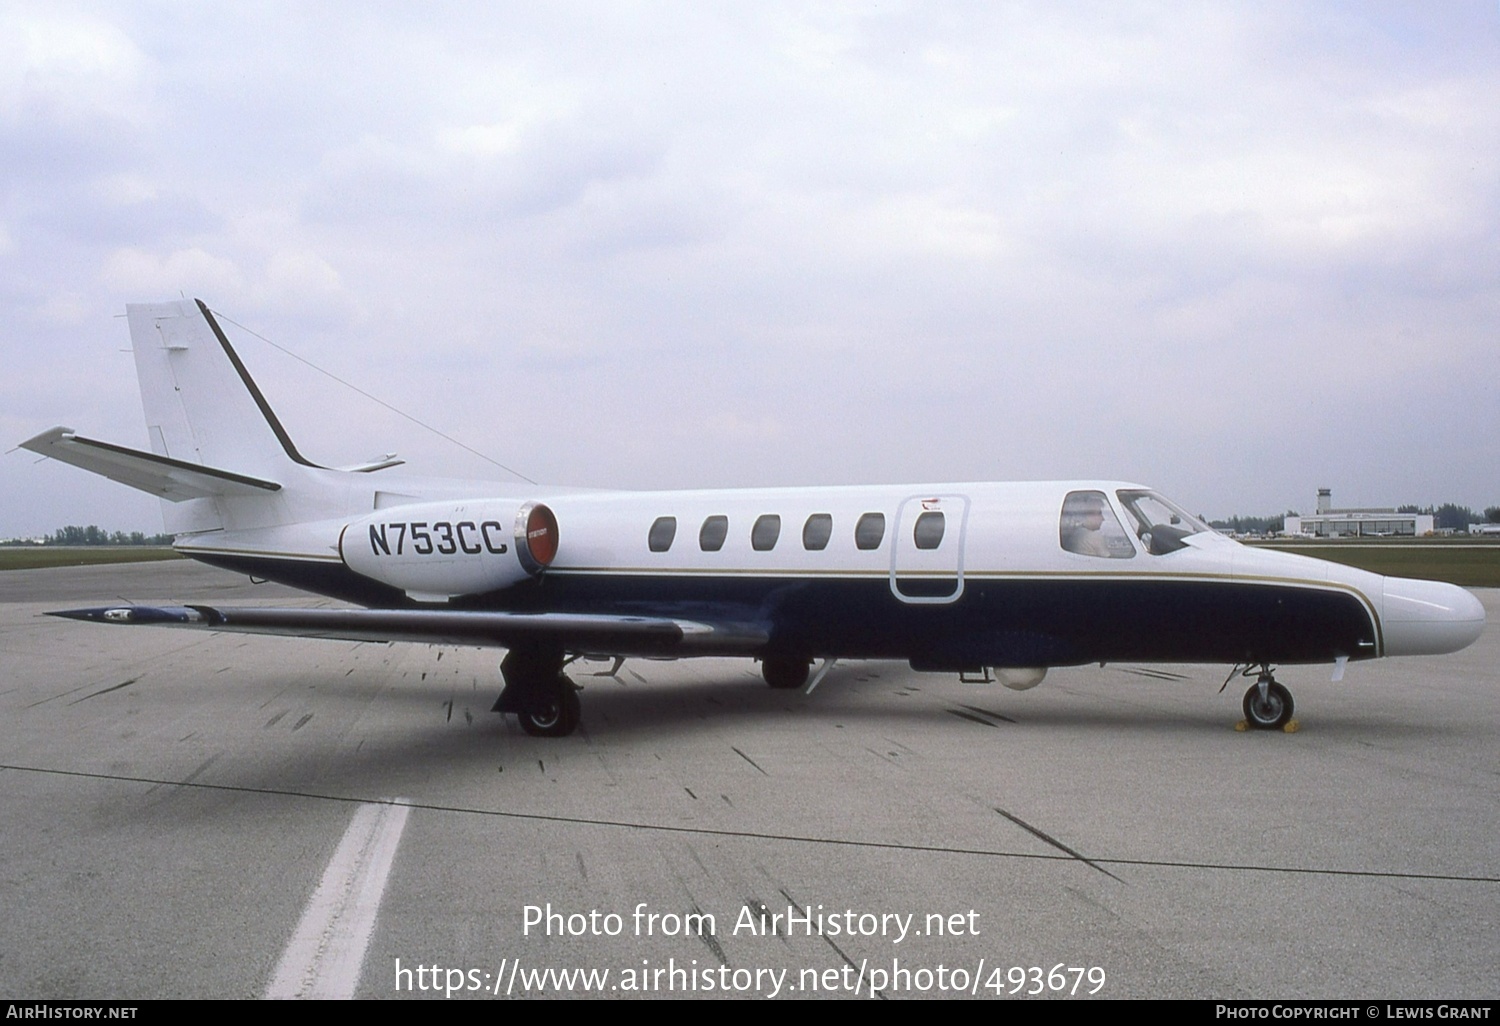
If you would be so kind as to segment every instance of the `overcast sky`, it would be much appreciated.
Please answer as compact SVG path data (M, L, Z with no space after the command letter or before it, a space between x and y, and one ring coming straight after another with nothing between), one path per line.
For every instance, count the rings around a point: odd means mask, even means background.
M197 296L229 318L539 482L621 488L1106 477L1143 481L1208 516L1311 510L1317 487L1332 487L1336 506L1500 502L1500 3L909 4L499 3L83 4L51 1L0 5L0 439L6 447L54 425L145 448L123 304ZM415 469L472 478L505 474L231 326L231 336L306 456L336 466L397 450ZM160 531L155 500L19 450L0 458L0 536L49 532L66 523Z

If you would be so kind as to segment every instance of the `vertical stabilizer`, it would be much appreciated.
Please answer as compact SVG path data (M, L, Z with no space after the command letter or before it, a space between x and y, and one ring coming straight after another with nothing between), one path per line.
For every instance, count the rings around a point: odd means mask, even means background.
M300 454L205 304L198 300L127 306L127 315L151 449L158 456L253 478L285 482L320 470ZM225 495L162 504L168 531L178 534L288 521L285 494L241 501Z
M312 467L299 453L206 306L200 300L158 304L127 305L127 314L151 448L158 455L273 480L283 475L288 462Z

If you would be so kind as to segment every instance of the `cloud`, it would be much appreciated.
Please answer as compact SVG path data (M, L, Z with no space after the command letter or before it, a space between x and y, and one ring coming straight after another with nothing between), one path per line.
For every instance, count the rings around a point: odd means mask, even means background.
M135 248L122 248L109 255L102 270L103 283L115 294L128 297L186 295L236 295L244 288L245 276L234 261L213 255L198 247L175 251L163 257Z
M91 124L100 119L124 121L138 126L147 121L150 63L126 32L106 19L53 8L50 4L9 4L0 15L0 116L8 122L37 119L38 114L63 125Z
M1398 502L1500 502L1500 453L1486 425L1500 376L1492 330L1500 300L1493 241L1500 229L1500 69L1494 8L1049 5L617 8L560 3L525 9L287 8L188 6L174 18L125 2L105 8L10 5L0 17L0 307L33 331L27 348L5 341L8 370L35 383L25 400L45 404L58 374L33 361L36 349L123 345L109 314L121 303L195 294L238 321L545 480L630 486L1109 474L1160 483L1206 513L1276 511L1329 484ZM366 456L373 437L437 473L469 460L246 339L247 356L304 445ZM1445 438L1470 437L1474 460L1434 461L1423 422L1442 410ZM1361 429L1379 434L1380 460L1357 457ZM80 397L56 393L59 420Z
M83 294L73 291L65 291L47 297L44 303L34 311L35 319L45 324L68 327L76 327L83 324L88 314L93 312L94 306Z
M273 254L267 261L265 275L265 288L272 294L290 295L304 300L322 301L341 293L342 282L338 272L325 260L316 254L305 251L284 251Z

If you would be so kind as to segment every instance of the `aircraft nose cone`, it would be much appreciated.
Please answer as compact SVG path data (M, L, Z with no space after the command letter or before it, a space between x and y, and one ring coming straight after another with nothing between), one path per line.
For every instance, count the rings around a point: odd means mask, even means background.
M1450 584L1421 580L1387 577L1384 583L1383 618L1386 656L1456 653L1479 638L1485 624L1485 611L1479 600L1466 589Z

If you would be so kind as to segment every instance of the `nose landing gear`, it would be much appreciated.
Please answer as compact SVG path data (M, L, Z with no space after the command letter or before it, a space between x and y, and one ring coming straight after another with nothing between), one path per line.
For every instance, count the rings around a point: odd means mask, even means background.
M1270 665L1261 664L1254 684L1245 693L1242 704L1246 725L1253 729L1266 730L1284 729L1292 720L1295 707L1291 693L1285 686L1275 680ZM1248 677L1253 670L1246 669L1243 675Z

